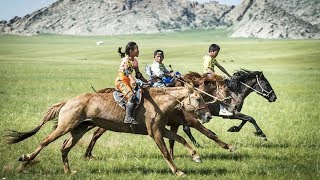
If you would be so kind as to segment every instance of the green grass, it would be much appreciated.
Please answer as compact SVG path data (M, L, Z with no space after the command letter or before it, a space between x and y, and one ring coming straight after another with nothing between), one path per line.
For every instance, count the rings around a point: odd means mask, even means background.
M50 35L30 36L0 36L0 130L13 129L20 131L27 131L39 124L43 114L50 105L68 99L85 92L92 92L91 85L97 89L114 86L115 74L119 65L119 57L116 51L119 46L125 47L127 41L134 41L138 43L140 50L139 64L142 72L145 65L152 62L153 51L160 48L165 51L165 65L171 64L175 70L185 73L192 71L202 72L202 58L211 43L217 43L222 48L217 60L230 72L242 68L263 71L278 96L277 102L271 103L254 93L246 99L243 112L253 116L270 140L265 142L253 135L254 127L247 123L239 133L231 133L226 131L230 126L237 125L241 122L226 120L216 117L204 125L218 134L221 139L238 147L236 152L230 153L222 149L218 145L195 130L191 130L195 137L204 148L197 148L204 162L199 164L192 162L184 148L177 143L175 150L175 164L188 175L185 179L320 179L320 153L319 148L320 134L318 129L320 125L320 83L320 40L272 40L227 38L227 32L223 30L215 31L193 31L173 33L144 35L106 36L83 37ZM151 137L145 136L107 132L98 142L93 152L97 159L88 161L82 157L93 132L87 133L75 148L69 154L71 168L79 171L75 175L64 174L60 152L60 146L67 135L47 146L37 157L40 162L22 172L16 171L20 164L17 160L21 155L32 152L46 135L51 132L53 123L49 123L34 136L18 144L8 145L1 141L0 156L1 178L14 179L175 179ZM105 45L101 46L94 45L97 40L105 41ZM189 141L183 131L179 129L179 133Z

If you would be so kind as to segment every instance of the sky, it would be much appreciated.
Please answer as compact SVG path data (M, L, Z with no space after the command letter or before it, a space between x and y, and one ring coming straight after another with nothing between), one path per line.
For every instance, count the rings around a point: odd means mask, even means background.
M8 21L14 17L17 16L22 17L33 12L34 11L39 9L43 7L47 7L58 0L0 0L0 20L4 20ZM235 5L239 4L241 0L217 0L220 4ZM198 1L199 3L208 2L211 0L188 0L191 1Z

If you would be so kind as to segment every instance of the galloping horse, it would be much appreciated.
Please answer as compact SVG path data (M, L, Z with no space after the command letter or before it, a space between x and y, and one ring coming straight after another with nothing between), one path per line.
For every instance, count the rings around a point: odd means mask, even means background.
M61 151L65 174L71 171L68 160L68 153L76 144L86 132L96 126L113 131L149 135L155 141L172 172L179 176L185 174L177 168L170 155L165 144L163 137L177 141L185 146L194 161L200 161L200 157L192 147L180 136L172 132L165 127L167 123L168 115L171 111L177 107L183 108L187 111L202 111L202 113L208 113L208 109L199 92L194 90L193 86L185 84L185 87L159 88L153 88L145 89L140 105L136 110L136 118L139 124L135 125L123 124L125 113L121 107L113 100L112 93L88 93L77 96L65 102L58 103L52 106L46 113L41 124L34 129L28 132L23 132L11 131L6 135L8 139L8 143L17 143L37 133L40 128L47 122L58 116L58 123L56 129L43 139L43 140L33 153L23 155L18 159L27 163L34 159L43 148L66 133L70 132L71 137L63 143Z
M168 116L168 120L167 125L170 126L170 130L175 133L177 132L179 126L182 125L186 128L188 127L192 127L196 129L200 132L220 145L222 148L230 150L231 152L236 149L233 145L227 144L219 139L216 134L215 134L201 124L192 112L188 112L183 109L179 110L171 111ZM201 75L194 72L189 73L182 76L186 81L191 82L201 90L205 92L211 96L205 94L201 95L208 100L206 101L213 101L212 97L216 97L218 101L228 95L228 89L224 81L221 77L217 76L210 77L206 75ZM100 137L107 129L99 128L95 130L90 143L85 153L85 158L92 158L92 151L94 146L96 142ZM170 154L173 159L173 149L174 141L169 139L170 147ZM175 81L173 86L181 86L180 81ZM208 122L208 120L203 118L201 122ZM106 90L101 90L102 93Z
M270 83L265 77L262 72L258 71L251 71L242 69L233 74L230 80L226 80L227 85L228 84L231 91L234 99L232 106L236 108L236 112L235 112L234 116L228 117L230 119L239 119L243 121L239 126L235 126L231 127L228 131L233 132L239 132L245 123L248 122L252 123L256 130L255 135L262 137L264 140L268 140L266 136L257 124L254 118L250 116L240 113L245 99L251 92L255 92L266 99L270 102L276 102L277 97Z
M228 119L238 119L243 121L239 126L235 126L231 127L228 131L233 132L239 132L243 126L246 122L250 122L254 126L256 130L255 135L262 137L265 140L267 140L267 137L258 125L253 117L242 113L240 113L245 99L250 93L255 92L262 96L270 102L276 101L277 97L274 91L269 82L265 77L262 72L258 71L251 71L243 69L239 69L241 70L236 71L230 79L225 79L226 83L230 89L232 98L228 105L228 106L235 110L232 116L220 116L219 111L220 107L216 104L209 104L209 108L212 115L217 116ZM190 129L185 125L184 130L195 146L199 145L192 135ZM206 100L204 96L205 102Z

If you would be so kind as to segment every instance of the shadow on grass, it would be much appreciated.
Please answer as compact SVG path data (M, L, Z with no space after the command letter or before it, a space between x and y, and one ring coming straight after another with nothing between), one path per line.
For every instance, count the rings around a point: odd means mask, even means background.
M259 149L259 147L272 148L287 148L292 146L288 143L277 143L279 144L273 143L264 143L262 144L254 144L254 147L258 147Z
M144 175L153 174L153 173L157 174L168 175L173 174L169 168L158 168L138 167L120 167L122 168L110 169L99 169L93 168L95 169L90 169L90 173L95 174L99 174L103 172L103 173L108 174L124 174L139 173ZM211 174L219 175L223 175L228 173L228 170L224 168L216 168L218 169L212 168L203 168L199 169L188 169L190 170L184 169L180 169L188 175L213 175Z
M239 160L248 159L252 157L248 154L241 153L243 154L235 153L226 154L214 153L209 153L211 154L206 154L201 156L203 160L237 160L235 161Z

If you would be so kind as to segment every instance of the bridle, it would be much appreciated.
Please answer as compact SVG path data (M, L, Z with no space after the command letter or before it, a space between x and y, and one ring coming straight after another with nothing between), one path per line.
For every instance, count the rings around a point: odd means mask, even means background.
M261 85L258 75L256 75L257 84L258 84L261 89L261 91L259 91L248 85L240 81L241 84L245 86L259 94L265 97L268 97L273 91L274 90L269 91L265 90ZM261 74L260 75L261 77Z
M193 107L195 110L192 111L196 114L198 114L198 111L205 109L209 108L208 107L207 103L203 103L205 104L201 106L200 104L199 107L197 107L191 104L191 96L192 92L191 94L189 90L188 94L188 98L189 102L187 105ZM179 104L177 109L181 110L185 104L171 95L167 93L165 93L172 97L178 102L179 102ZM205 92L195 87L193 87L193 89L199 91L203 93L205 93ZM188 83L180 79L176 79L179 81L185 84ZM204 101L203 98L202 100ZM200 98L202 98L201 96Z

